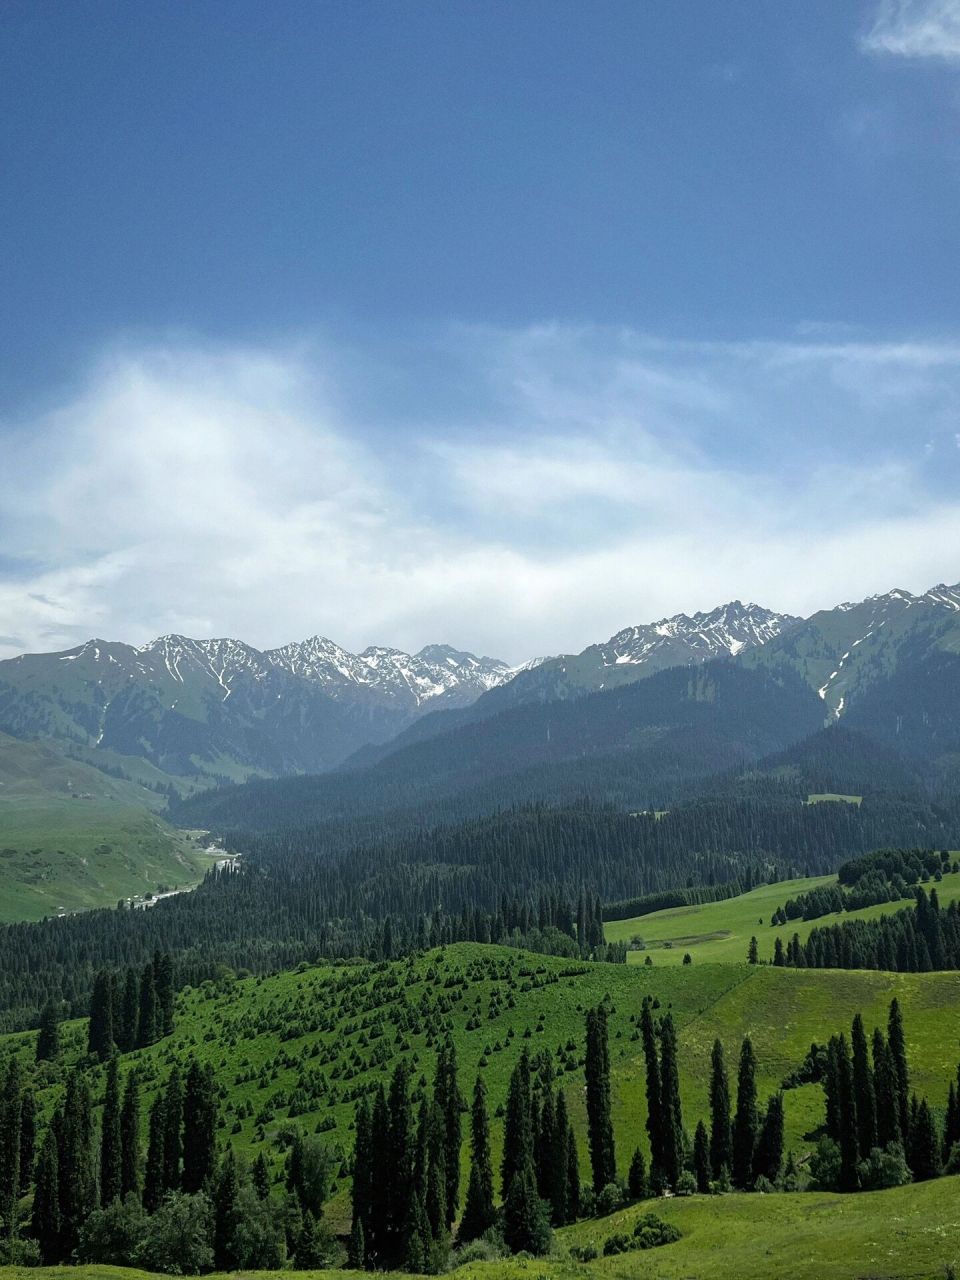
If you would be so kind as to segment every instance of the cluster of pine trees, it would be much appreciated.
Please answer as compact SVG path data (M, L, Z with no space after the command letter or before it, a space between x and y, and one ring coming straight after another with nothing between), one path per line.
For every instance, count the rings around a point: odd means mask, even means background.
M779 938L775 939L773 964L791 967L810 968L869 969L899 972L924 972L960 969L960 904L953 900L947 908L941 907L936 889L932 888L929 894L920 886L916 891L916 906L870 920L848 920L832 926L814 928L803 943L795 933L785 948ZM751 943L751 953L756 949L754 938Z
M956 1085L951 1082L943 1131L928 1100L912 1094L903 1022L897 999L890 1004L886 1034L876 1027L869 1042L860 1013L853 1020L849 1042L844 1032L831 1037L824 1050L815 1055L826 1101L824 1137L812 1162L817 1183L843 1191L870 1190L938 1177L946 1168L960 1172L960 1110Z
M939 882L946 871L959 869L946 850L891 849L878 851L842 864L838 871L838 884L819 887L788 900L772 914L771 923L775 927L799 919L807 921L835 913L858 910L868 906L895 901L913 896L912 886L934 879Z
M88 1052L105 1062L116 1052L125 1052L150 1045L174 1030L174 967L170 956L157 951L139 973L129 965L122 976L107 969L100 969L94 978L88 1025ZM41 1021L48 1021L56 1013L52 1004L45 1008Z

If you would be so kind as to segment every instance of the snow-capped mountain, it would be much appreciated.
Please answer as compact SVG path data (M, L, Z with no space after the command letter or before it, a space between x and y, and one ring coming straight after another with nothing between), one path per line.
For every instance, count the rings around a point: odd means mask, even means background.
M412 655L396 649L371 647L356 655L320 636L265 652L233 639L200 640L169 634L140 647L94 639L63 653L23 655L0 663L0 729L20 737L52 737L69 743L73 749L146 758L165 772L179 776L201 774L231 777L330 768L364 743L385 741L433 706L462 707L512 674L506 663L434 644Z
M585 653L597 651L605 666L674 665L726 655L735 656L743 651L766 643L798 623L802 619L772 611L752 603L745 605L736 599L707 613L681 614L650 624L631 627L619 632L604 644L594 646Z
M876 682L891 677L904 662L916 669L940 654L960 654L960 585L940 584L918 595L899 588L855 602L847 602L817 613L748 657L748 661L766 665L794 667L817 692L829 719L845 718ZM901 718L905 713L902 708L897 713Z

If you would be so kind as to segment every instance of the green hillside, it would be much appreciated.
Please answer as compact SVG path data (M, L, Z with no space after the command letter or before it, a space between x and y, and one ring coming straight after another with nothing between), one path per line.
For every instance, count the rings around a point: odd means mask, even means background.
M941 1107L960 1052L960 975L793 970L728 964L658 967L583 964L479 944L459 944L405 961L310 968L269 978L226 979L180 995L174 1035L147 1049L123 1056L123 1068L138 1064L148 1099L173 1065L195 1055L212 1063L224 1091L221 1136L250 1158L262 1150L275 1164L281 1157L277 1136L289 1123L323 1133L346 1153L352 1149L351 1123L356 1100L365 1085L384 1079L400 1058L412 1062L414 1081L432 1078L435 1038L450 1030L457 1046L462 1090L468 1091L479 1068L486 1074L492 1116L504 1100L508 1078L522 1046L553 1051L559 1082L565 1089L587 1171L582 1062L585 1009L609 995L614 1124L622 1173L636 1144L646 1145L642 1049L635 1028L644 996L651 995L672 1012L678 1028L684 1121L690 1132L706 1114L710 1047L716 1035L724 1041L731 1066L743 1035L750 1033L757 1051L759 1092L762 1100L799 1064L811 1042L848 1028L855 1012L862 1011L868 1028L883 1023L893 995L903 1007L913 1087ZM786 1146L799 1152L809 1149L824 1112L820 1086L805 1086L786 1093ZM63 1028L67 1063L85 1052L85 1022ZM332 1222L346 1227L348 1181L340 1181L330 1212ZM25 1033L0 1040L31 1057L35 1033ZM41 1111L49 1110L59 1086L53 1083L40 1093ZM499 1161L500 1120L493 1120L494 1158Z
M67 758L49 744L22 741L0 733L0 923L31 919L90 907L115 904L122 897L155 893L158 889L191 886L198 881L207 862L190 836L173 828L158 815L161 799L142 785L110 777L87 764Z
M628 952L628 962L643 964L649 955L655 965L678 965L688 952L695 963L711 962L740 963L745 960L751 936L757 936L761 960L772 958L775 939L779 936L784 944L797 932L802 942L814 928L854 919L871 919L910 906L910 899L875 905L855 911L829 914L811 921L796 920L775 928L769 924L774 911L789 899L820 886L836 883L836 876L804 878L762 886L748 893L720 902L667 909L644 916L609 922L605 925L606 940L630 942L636 938L642 939L644 948ZM947 873L936 887L942 906L960 897L960 873Z
M843 1196L827 1193L677 1198L634 1206L607 1217L588 1220L557 1232L552 1256L531 1261L523 1259L470 1263L455 1271L462 1280L584 1280L630 1280L653 1276L661 1280L866 1280L944 1280L948 1268L959 1264L960 1178L945 1179L874 1193ZM605 1240L616 1232L630 1232L637 1218L651 1209L682 1232L680 1241L650 1253L628 1253L582 1263L571 1257L571 1250L591 1245L600 1251ZM147 1280L148 1272L109 1266L83 1266L69 1271L78 1280ZM60 1280L64 1268L6 1268L0 1268L1 1280ZM298 1271L303 1280L359 1280L370 1273L346 1270ZM280 1275L266 1272L244 1272L245 1276ZM213 1273L209 1280L223 1280L222 1273Z

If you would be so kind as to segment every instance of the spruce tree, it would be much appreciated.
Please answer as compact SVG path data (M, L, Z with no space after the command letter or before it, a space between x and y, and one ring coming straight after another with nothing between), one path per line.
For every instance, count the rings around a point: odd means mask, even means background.
M844 1191L856 1191L859 1186L858 1161L859 1150L857 1117L852 1062L845 1036L842 1032L838 1038L836 1054L838 1077L839 1125L839 1143L841 1156L840 1177L840 1189Z
M784 1141L784 1120L783 1097L779 1092L769 1097L754 1157L754 1178L763 1177L775 1184L782 1168Z
M103 1207L108 1206L121 1197L122 1187L121 1155L122 1151L120 1095L118 1073L118 1061L115 1055L108 1063L104 1105L101 1124L100 1163L100 1202Z
M259 1199L264 1202L269 1198L270 1190L270 1172L263 1151L260 1151L252 1166L251 1175L252 1184Z
M59 1056L59 1009L57 1003L52 1000L46 1000L40 1015L39 1030L36 1048L36 1061L55 1061Z
M463 1100L459 1089L456 1052L452 1038L448 1035L438 1056L434 1089L434 1100L440 1111L443 1127L444 1143L446 1222L447 1228L451 1225L459 1208L460 1194L460 1154L462 1142L461 1110Z
M941 1143L934 1119L926 1098L922 1098L917 1108L915 1121L911 1129L909 1152L909 1165L915 1181L923 1181L939 1177L942 1171L940 1152Z
M526 1251L536 1256L546 1253L549 1247L551 1235L546 1206L537 1193L531 1160L527 1159L511 1179L508 1192L503 1205L503 1228L505 1244L515 1253Z
M861 1159L867 1159L878 1140L875 1086L869 1059L867 1043L862 1016L858 1012L853 1019L851 1041L854 1090L857 1118L859 1155Z
M587 1025L585 1065L588 1136L594 1192L598 1193L608 1184L616 1181L615 1147L611 1113L610 1069L606 1005L602 1003L587 1013Z
M709 1192L712 1174L712 1167L709 1136L704 1122L700 1120L697 1125L694 1140L694 1169L698 1192L705 1194Z
M645 996L641 1012L641 1034L645 1061L647 1116L646 1124L651 1152L651 1181L655 1186L665 1178L664 1139L662 1116L662 1094L659 1056L650 998Z
M124 1199L131 1194L139 1197L140 1189L140 1110L139 1083L136 1068L126 1076L120 1120L120 1195Z
M570 1125L564 1091L560 1089L557 1094L555 1107L551 1149L546 1189L551 1208L552 1221L557 1226L572 1220L569 1214L569 1168Z
M202 1066L193 1060L187 1072L183 1097L183 1165L182 1182L183 1190L191 1194L201 1190L207 1181L213 1177L216 1160L216 1137L218 1114L218 1096L212 1068L209 1063Z
M513 1175L527 1162L533 1167L533 1138L530 1063L527 1050L523 1049L510 1079L507 1096L501 1169L501 1182L502 1196L505 1201Z
M679 1085L679 1074L676 1035L671 1013L667 1013L661 1023L660 1031L661 1051L661 1118L663 1138L664 1171L671 1187L675 1188L683 1168L684 1144Z
M732 1131L730 1115L730 1097L722 1044L719 1039L715 1039L711 1057L710 1096L711 1122L710 1145L713 1177L718 1180L724 1167L731 1176L733 1159L732 1148Z
M101 1061L106 1061L115 1050L113 1027L113 1010L114 998L112 977L107 970L100 970L95 977L91 998L88 1026L88 1053L97 1057Z
M752 935L748 949L748 963L751 965L756 965L759 963L758 942L756 937Z
M155 951L153 959L153 975L156 999L156 1033L158 1037L170 1035L174 1028L174 993L172 961L170 955Z
M365 1236L370 1229L370 1221L373 1205L373 1179L378 1175L373 1166L373 1158L370 1109L367 1099L364 1095L358 1103L355 1114L355 1132L352 1189L352 1237L364 1242L364 1252L352 1264L363 1268L367 1263Z
M566 1222L575 1222L579 1216L581 1203L581 1190L579 1160L579 1155L572 1123L568 1128L567 1141L567 1197Z
M164 1095L164 1108L163 1184L164 1190L180 1190L182 1180L183 1132L183 1086L179 1066L175 1064L171 1069Z
M638 1146L632 1156L628 1172L628 1192L632 1200L641 1200L645 1198L648 1190L647 1186L646 1167L642 1151Z
M153 965L148 962L142 971L139 990L137 1026L137 1047L150 1046L158 1037L158 1008Z
M739 1060L737 1102L732 1134L732 1178L735 1185L742 1189L748 1189L752 1181L754 1152L757 1140L758 1121L756 1091L756 1063L751 1040L747 1036L743 1041Z
M909 1145L909 1077L903 1021L898 1000L894 997L889 1008L887 1041L894 1071L897 1094L897 1110L901 1137L905 1150Z
M21 1101L20 1130L19 1191L20 1196L26 1195L33 1178L36 1141L36 1095L32 1089L23 1090Z
M478 1075L474 1087L471 1115L471 1159L466 1201L458 1235L459 1239L464 1242L475 1239L483 1235L495 1222L495 1212L493 1196L493 1173L490 1146L489 1123L486 1102L486 1088L482 1076Z
M388 1259L399 1263L403 1258L411 1214L417 1208L414 1204L413 1156L413 1137L409 1096L409 1067L402 1061L395 1068L391 1078L387 1104L388 1112L387 1163L380 1167L386 1171L389 1179L386 1203L385 1240Z
M166 1188L164 1180L166 1125L165 1102L163 1092L158 1092L153 1101L149 1114L148 1137L143 1194L143 1203L148 1212L154 1212L160 1205Z
M4 1073L0 1098L0 1215L5 1233L11 1237L16 1234L17 1222L17 1207L20 1189L20 1170L22 1103L22 1079L19 1059L11 1055Z
M902 1143L902 1136L899 1115L899 1098L895 1067L883 1034L879 1028L874 1029L872 1041L873 1072L876 1107L878 1144L883 1149L893 1142Z
M54 1125L51 1124L45 1135L37 1163L31 1222L32 1235L37 1240L42 1264L49 1267L62 1259L61 1237L58 1146Z
M125 972L118 1024L115 1028L115 1036L120 1052L131 1052L138 1044L139 1007L140 997L139 985L136 973L132 967L128 967Z
M239 1179L235 1154L232 1146L228 1146L221 1162L213 1193L214 1225L214 1264L220 1270L233 1270L239 1263L233 1248L233 1237L236 1225L237 1200L239 1191Z
M59 1186L61 1246L64 1256L69 1256L76 1246L81 1228L95 1204L96 1186L94 1171L92 1104L86 1080L77 1069L68 1076L58 1128L58 1182Z
M945 1114L944 1133L942 1151L944 1164L948 1160L954 1144L960 1141L960 1103L955 1082L951 1081L949 1089Z

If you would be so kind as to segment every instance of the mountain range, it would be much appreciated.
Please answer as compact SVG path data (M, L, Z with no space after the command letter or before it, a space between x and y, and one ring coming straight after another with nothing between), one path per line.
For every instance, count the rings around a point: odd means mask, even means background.
M735 600L716 609L629 627L577 654L537 660L518 668L443 645L428 645L415 654L374 646L354 655L323 636L265 651L231 639L201 640L167 635L141 647L93 639L67 652L26 655L0 662L0 731L22 739L51 741L68 755L157 788L187 791L216 782L370 766L393 754L533 704L552 704L614 692L674 668L724 661L782 679L789 674L815 693L821 723L839 721L882 737L949 754L956 734L953 703L936 696L936 689L952 689L960 653L960 586L940 585L918 596L901 589L799 618Z

